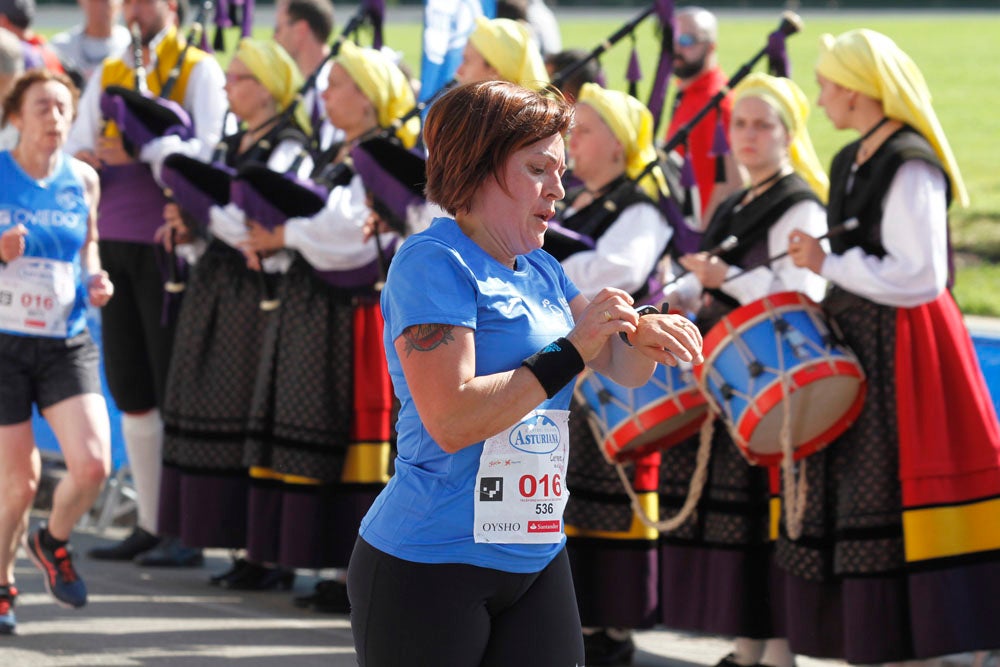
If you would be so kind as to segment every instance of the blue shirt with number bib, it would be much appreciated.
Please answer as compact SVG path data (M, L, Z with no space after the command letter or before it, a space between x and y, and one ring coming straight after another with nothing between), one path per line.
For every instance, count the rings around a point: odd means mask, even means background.
M444 324L474 329L477 377L517 369L522 361L572 329L573 320L569 304L579 293L553 257L540 249L517 257L515 269L503 266L465 235L453 219L437 218L428 230L408 238L392 261L381 302L385 322L384 341L391 379L401 404L397 425L398 440L395 473L361 523L360 536L374 547L404 560L426 563L460 563L518 573L539 572L559 553L565 540L559 520L557 541L542 544L476 543L473 533L483 441L453 454L446 453L431 437L421 421L408 388L394 343L406 328L420 324ZM539 409L568 410L574 383L570 383L553 398L542 403Z
M27 229L24 255L0 268L0 333L70 338L82 332L86 325L87 290L81 278L80 252L87 234L89 212L82 183L65 154L60 153L54 174L44 179L36 179L27 174L7 150L0 153L0 234L19 224ZM65 334L54 333L51 325L56 322L61 327L65 316ZM50 313L61 305L63 309L59 316Z

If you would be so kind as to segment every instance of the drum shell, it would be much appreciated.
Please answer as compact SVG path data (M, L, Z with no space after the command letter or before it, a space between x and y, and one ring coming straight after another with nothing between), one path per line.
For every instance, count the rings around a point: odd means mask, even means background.
M863 369L852 351L845 347L831 329L819 305L798 292L784 292L768 296L732 311L710 330L704 340L705 363L693 371L703 393L718 409L736 444L750 463L758 465L777 465L782 461L781 435L786 399L791 411L791 436L796 461L824 448L852 424L863 407L867 386Z
M638 459L653 451L660 451L680 443L697 432L708 413L707 401L700 391L689 367L682 368L657 364L651 380L639 388L626 388L591 370L586 371L579 379L575 391L576 399L585 406L588 422L604 457L611 464Z

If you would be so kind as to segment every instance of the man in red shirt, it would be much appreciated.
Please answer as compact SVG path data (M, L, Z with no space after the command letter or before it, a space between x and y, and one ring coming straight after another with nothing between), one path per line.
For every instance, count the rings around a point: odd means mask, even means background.
M718 32L717 19L711 12L699 7L683 7L675 13L676 27L674 39L674 74L677 79L677 91L667 135L667 141L682 127L688 123L728 81L728 77L720 68L717 61L716 45ZM686 146L681 146L678 150L690 156L701 203L702 229L707 223L718 202L742 186L742 179L737 166L728 152L724 157L725 175L724 181L716 183L717 160L710 155L720 111L727 136L732 102L727 95L718 106L707 114L690 132Z

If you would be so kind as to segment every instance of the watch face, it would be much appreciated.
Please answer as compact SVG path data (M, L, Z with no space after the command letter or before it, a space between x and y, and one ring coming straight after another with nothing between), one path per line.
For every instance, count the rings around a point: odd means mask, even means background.
M636 309L636 314L640 317L653 314L660 314L660 311L654 305L644 305ZM632 347L625 332L620 330L619 335L620 338L627 346Z

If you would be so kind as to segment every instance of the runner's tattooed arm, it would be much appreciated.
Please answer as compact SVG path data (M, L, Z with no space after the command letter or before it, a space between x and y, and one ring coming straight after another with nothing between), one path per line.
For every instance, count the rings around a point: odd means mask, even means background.
M406 328L401 335L405 341L405 352L408 357L412 351L424 352L432 350L455 340L452 334L453 325L437 324L418 324Z

